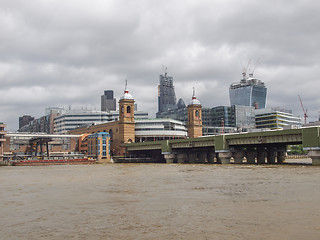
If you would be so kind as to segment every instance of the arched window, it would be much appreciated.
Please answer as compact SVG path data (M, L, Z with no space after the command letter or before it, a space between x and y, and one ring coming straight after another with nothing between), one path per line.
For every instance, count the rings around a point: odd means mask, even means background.
M111 128L109 131L110 139L110 141L113 142L113 132Z
M121 113L124 113L124 107L122 105L121 109Z
M199 116L199 111L197 109L195 112L195 116L198 120Z
M131 107L129 106L127 106L127 113L131 113Z

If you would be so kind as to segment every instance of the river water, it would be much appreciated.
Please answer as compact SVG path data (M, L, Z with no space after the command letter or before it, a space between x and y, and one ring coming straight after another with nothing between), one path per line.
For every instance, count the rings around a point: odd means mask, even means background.
M320 239L320 168L315 166L281 165L229 165L155 164L107 164L105 165L68 165L21 167L0 167L0 239L143 239L283 239Z

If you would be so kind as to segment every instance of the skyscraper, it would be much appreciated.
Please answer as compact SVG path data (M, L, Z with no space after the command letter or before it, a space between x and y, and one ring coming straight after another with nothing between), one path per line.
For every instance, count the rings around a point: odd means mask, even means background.
M111 110L115 111L116 109L116 98L115 100L113 90L106 90L105 92L104 90L104 95L101 96L101 111L111 111Z
M35 119L34 118L34 117L28 115L24 115L21 117L19 117L19 129L24 126L28 124Z
M164 75L160 75L159 79L160 81L158 88L158 113L164 112L169 110L170 109L177 109L175 92L173 84L173 77L167 76L167 75L166 71Z
M254 78L252 73L249 74L249 78L246 77L246 73L244 71L243 75L243 79L239 82L231 84L229 89L230 105L235 105L252 106L256 108L257 109L265 108L266 106L266 101L267 89L265 86L264 82L255 78Z

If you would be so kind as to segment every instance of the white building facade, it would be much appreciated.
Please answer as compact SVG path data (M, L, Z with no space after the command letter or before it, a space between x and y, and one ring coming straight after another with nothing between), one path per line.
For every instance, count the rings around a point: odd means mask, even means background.
M95 111L73 110L68 110L58 116L54 120L54 133L61 134L65 134L69 131L84 125L91 125L108 122L114 121L118 120L119 116L119 111ZM135 116L136 119L148 119L148 112L136 111Z
M273 108L264 108L266 109L261 109L255 110L255 114L256 128L261 129L261 128L274 130L275 129L300 128L302 124L301 121L301 117L293 116L292 111L290 110L281 109Z
M135 122L135 142L153 141L173 139L180 139L187 138L187 131L186 124L180 121L171 119L136 119Z

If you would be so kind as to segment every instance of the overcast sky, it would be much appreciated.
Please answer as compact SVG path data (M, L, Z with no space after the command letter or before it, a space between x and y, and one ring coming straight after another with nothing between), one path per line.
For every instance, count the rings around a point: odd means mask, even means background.
M150 116L154 117L157 110L157 86L159 82L159 75L163 73L162 65L168 66L168 75L173 76L177 99L182 98L187 104L191 98L193 85L196 89L196 95L204 107L212 107L229 104L229 85L240 80L242 69L251 58L251 70L259 58L261 62L256 66L254 76L265 82L268 90L267 99L267 107L279 107L291 109L295 115L303 116L298 94L309 114L309 121L317 121L320 102L320 64L320 1L294 0L286 1L276 0L260 1L216 0L172 0L168 1L154 0L31 0L0 0L0 120L7 124L7 130L17 130L19 116L31 115L37 118L43 115L46 106L84 106L100 110L100 97L106 89L114 89L117 100L123 92L125 79L128 79L128 87L138 105L139 110L148 111Z

